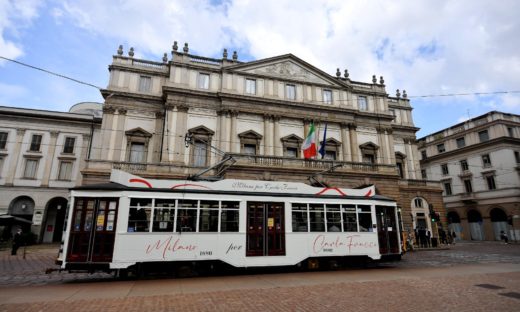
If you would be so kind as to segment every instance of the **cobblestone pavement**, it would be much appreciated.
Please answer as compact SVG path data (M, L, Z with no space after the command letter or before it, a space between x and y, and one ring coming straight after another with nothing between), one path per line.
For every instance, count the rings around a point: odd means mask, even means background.
M369 309L377 311L520 311L520 245L515 244L507 245L496 242L462 242L443 250L425 250L407 253L400 262L385 264L366 270L349 269L338 271L273 274L131 281L117 281L107 274L43 274L45 268L52 267L58 246L35 246L27 249L25 261L20 250L18 256L10 256L7 250L0 250L0 311L227 311L325 311L334 310L365 311Z

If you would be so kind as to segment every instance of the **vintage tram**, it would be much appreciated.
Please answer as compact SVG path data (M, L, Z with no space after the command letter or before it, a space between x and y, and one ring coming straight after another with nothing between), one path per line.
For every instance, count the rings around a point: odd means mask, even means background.
M314 187L301 183L243 180L195 181L145 179L119 170L112 170L110 183L83 186L72 189L63 246L58 259L63 270L99 270L124 272L150 266L166 268L173 268L181 264L224 263L234 267L302 266L307 267L316 267L328 260L341 261L363 258L375 260L386 259L400 259L401 251L398 216L395 201L376 194L374 186L358 189Z

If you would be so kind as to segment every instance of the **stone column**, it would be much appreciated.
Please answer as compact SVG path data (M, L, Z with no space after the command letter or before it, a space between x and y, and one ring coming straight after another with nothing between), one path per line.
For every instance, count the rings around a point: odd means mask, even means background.
M41 183L41 187L48 187L49 185L50 175L52 171L52 166L54 158L54 155L56 151L57 147L56 143L59 132L57 131L51 131L50 134L50 140L48 148L48 152L46 156L43 160L45 162L44 167L43 175ZM59 164L58 167L59 169Z
M117 114L114 119L114 124L115 128L111 128L116 130L112 132L112 136L114 139L114 141L110 143L114 161L125 161L125 158L121 155L125 155L126 151L126 146L124 145L125 127L126 118L127 110L122 108L117 109Z
M409 178L411 179L415 179L417 178L415 170L416 170L415 161L415 159L413 155L412 144L412 140L409 138L405 138L404 141L405 144L407 157L409 169L410 175L409 173Z
M237 120L238 112L236 111L232 111L231 114L230 139L229 137L230 145L230 151L233 153L238 153L239 151L239 142L237 134Z
M272 123L272 116L270 115L265 114L264 117L264 155L268 155L269 156L274 154L273 151L274 150L273 145Z
M162 157L161 155L162 161L160 162L164 163L173 162L174 140L176 134L175 127L175 123L176 113L172 110L174 110L174 106L166 103L165 125L163 131L163 137Z
M377 152L377 163L380 164L384 164L388 162L387 157L387 151L386 144L384 138L384 129L380 127L378 127L377 129L376 127L377 133L378 143L380 147Z
M357 133L356 131L357 125L352 123L348 125L349 129L350 143L350 148L353 162L358 162L360 161L359 156L359 149L357 139Z
M283 156L283 149L281 144L280 135L280 116L274 116L273 118L274 126L273 137L274 155L277 156Z
M229 121L229 111L221 111L220 114L220 127L221 127L220 131L220 135L219 139L220 143L219 147L223 152L228 153L230 152L229 138L230 126L228 123Z
M183 105L176 106L177 114L175 129L176 129L175 139L174 156L174 161L179 162L186 163L186 156L189 150L185 146L184 140L187 130L188 107Z
M396 164L395 151L394 141L393 136L393 131L391 128L387 128L385 132L385 138L387 143L388 153L390 158L389 159L389 163L392 164Z
M342 161L348 161L348 162L352 161L352 152L350 151L351 145L350 147L350 142L348 130L348 126L345 122L340 124L341 130L342 151Z
M151 138L152 142L149 143L148 159L146 161L150 160L153 163L160 163L161 155L164 149L166 149L164 137L165 121L165 113L162 111L155 113L155 132Z
M98 154L102 160L108 160L109 151L112 131L113 130L112 126L114 117L115 109L111 106L104 105L103 110L103 114L101 130L101 146L100 144L101 152Z
M5 168L8 168L6 178L5 186L13 186L13 183L18 165L18 162L24 158L20 156L20 152L23 141L23 139L26 129L16 129L16 141L13 152L10 157L10 164L4 164Z

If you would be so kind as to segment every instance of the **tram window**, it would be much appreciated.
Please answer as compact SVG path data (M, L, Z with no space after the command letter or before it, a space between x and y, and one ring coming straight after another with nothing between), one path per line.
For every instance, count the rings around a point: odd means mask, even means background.
M178 205L177 215L176 232L192 232L196 231L197 206L198 204L197 200L179 200Z
M354 205L343 205L343 222L344 232L358 232L357 223L356 206Z
M175 199L156 199L155 202L152 230L154 232L172 232L173 228L175 212Z
M293 203L292 206L292 231L295 232L308 232L308 221L307 208L307 204L297 203Z
M221 232L238 232L239 228L239 201L222 201L221 204L222 211L221 212Z
M359 220L359 231L362 232L372 232L372 221L371 210L371 206L367 205L358 205L357 208Z
M311 232L325 232L324 204L309 204L310 229Z
M331 205L327 204L326 206L327 228L327 232L340 232L341 230L341 218L340 205L334 204L336 205Z
M130 201L129 217L128 224L128 232L149 232L149 227L150 219L152 204L152 199L132 198Z
M200 207L199 228L199 232L218 232L218 217L219 201L200 201Z

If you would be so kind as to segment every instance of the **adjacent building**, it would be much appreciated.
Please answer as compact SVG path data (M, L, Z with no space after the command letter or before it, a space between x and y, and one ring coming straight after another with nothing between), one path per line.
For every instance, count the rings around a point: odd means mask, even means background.
M0 215L5 214L32 221L31 231L38 236L40 242L60 242L68 200L69 188L79 185L81 181L80 168L84 168L92 143L91 138L98 132L101 124L101 103L81 103L72 107L69 113L6 107L0 107ZM14 228L4 227L2 234L6 239Z
M492 111L422 138L417 141L421 155L422 179L441 181L443 188L443 198L447 211L447 220L451 229L464 239L473 240L500 240L500 231L506 231L511 239L519 240L520 223L518 219L520 215L520 116L496 111Z

